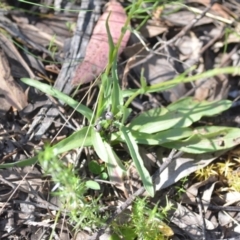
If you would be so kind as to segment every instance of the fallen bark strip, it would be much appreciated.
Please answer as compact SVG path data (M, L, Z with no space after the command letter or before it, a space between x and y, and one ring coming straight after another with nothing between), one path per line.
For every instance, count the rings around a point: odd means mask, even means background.
M63 93L68 94L72 91L73 87L71 83L72 78L75 73L75 70L78 64L78 59L83 59L85 55L85 51L88 43L96 21L100 14L100 8L101 0L84 0L81 4L81 10L78 17L77 28L73 37L71 40L71 43L65 56L65 61L63 65L56 81L54 87ZM42 135L46 132L54 120L59 114L59 110L53 106L52 101L48 100L43 108L39 112L35 118L28 132L28 137L38 126L38 131L33 135L37 138L40 139Z

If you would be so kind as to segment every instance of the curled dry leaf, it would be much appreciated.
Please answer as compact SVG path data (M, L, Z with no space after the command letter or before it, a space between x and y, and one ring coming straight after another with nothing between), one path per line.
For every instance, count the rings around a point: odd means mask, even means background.
M93 80L97 76L103 72L108 62L109 47L108 38L106 27L106 21L108 17L110 12L111 12L108 22L111 35L113 39L114 44L116 44L121 34L122 27L124 26L127 16L122 6L118 2L111 0L108 5L105 12L100 18L97 23L94 29L89 43L86 50L86 54L84 59L82 63L78 67L75 75L72 81L73 86L78 84L87 83ZM130 34L128 30L124 36L119 49L118 55L122 52L126 45L128 41Z

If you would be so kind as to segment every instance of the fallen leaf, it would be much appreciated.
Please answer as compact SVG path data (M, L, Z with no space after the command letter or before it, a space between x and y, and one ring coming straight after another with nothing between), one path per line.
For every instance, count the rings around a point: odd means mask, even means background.
M23 108L27 106L27 98L25 94L19 85L14 81L12 75L11 77L10 69L7 58L6 57L3 51L2 52L0 48L0 84L1 82L0 89L0 93L4 96L4 100L9 104L9 108L11 106L18 110L22 110Z
M217 158L226 152L226 150L224 151L219 151L213 154L214 153L205 153L200 155L189 154L185 154L180 158L177 159L168 166L155 181L156 185L156 191L168 187L177 182L182 178L187 176L193 172L208 165ZM165 158L162 159L165 160Z
M171 221L184 231L184 233L189 237L186 239L203 239L204 234L203 236L204 230L203 232L204 226L206 230L212 230L217 227L217 224L215 224L207 219L203 218L201 215L194 212L185 207L178 203L171 200L171 202L173 205L172 209L176 209L172 216L171 217ZM205 226L203 225L203 221L205 222Z
M131 46L126 47L123 52L124 57L131 60L126 64L126 68L124 74L124 81L126 82L127 73L132 69L136 75L140 77L143 68L144 70L144 76L147 82L151 85L157 84L163 82L173 79L177 76L177 72L181 72L181 67L176 61L172 61L167 58L169 57L162 56L155 54L153 54L146 50L137 38L132 34L130 38L129 42ZM180 82L180 84L170 89L163 92L164 98L169 102L173 102L177 100L181 97L186 93L186 89L184 84ZM169 50L169 54L175 59L179 58L172 52L174 51Z
M19 53L18 49L17 48L14 44L9 35L4 35L4 34L0 32L0 45L2 49L2 50L6 55L6 56L9 61L9 65L15 67L11 67L11 75L15 78L27 77L28 76L31 78L35 78L35 75L32 70L31 67L42 65L43 66L39 61L34 61L38 63L36 64L32 64L32 62L37 59L29 54L28 54L23 51L23 55ZM26 59L28 59L27 61L26 63ZM38 70L38 68L34 68L36 69ZM42 73L45 74L45 72Z
M196 204L197 202L197 197L199 193L200 190L198 190L204 186L204 188L201 200L203 204L203 208L206 213L212 198L213 192L214 189L216 184L218 183L217 178L216 176L212 176L207 179L207 180L200 182L196 183L191 186L185 191L181 197L181 203L188 204Z
M167 30L166 24L165 26L164 23L162 23L160 19L158 20L149 20L141 27L140 31L142 35L146 38L150 38L155 37L168 31Z
M229 19L233 16L236 17L234 13L229 9L216 1L211 8L211 12L212 11L218 15L223 17L227 19ZM191 2L192 4L192 2L199 3L205 6L206 7L207 7L211 4L211 0L187 0L187 2Z
M121 30L125 23L127 16L123 8L119 3L113 0L109 2L109 3L105 12L100 18L97 23L94 29L89 43L86 50L86 54L84 59L82 63L78 67L75 75L72 81L72 85L78 85L83 83L87 83L91 81L96 77L103 72L108 62L109 48L108 37L106 27L106 21L111 11L110 17L108 21L110 32L113 39L114 44L116 44L121 35ZM127 31L121 43L120 48L118 52L118 56L122 52L126 45L128 41L130 35L130 31Z

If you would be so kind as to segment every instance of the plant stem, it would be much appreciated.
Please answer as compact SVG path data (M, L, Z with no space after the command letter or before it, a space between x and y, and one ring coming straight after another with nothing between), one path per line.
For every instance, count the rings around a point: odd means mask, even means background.
M142 2L142 0L138 0L137 3L133 4L133 5L129 13L126 21L122 29L122 32L119 39L118 40L117 44L116 44L112 53L109 57L108 63L106 67L105 74L108 77L113 63L113 60L117 58L118 51L119 49L124 36L128 28L129 25L130 27L130 22L133 16L136 9L138 9ZM104 81L103 81L100 88L99 95L99 100L97 108L97 111L95 120L100 117L103 106L104 92L105 85ZM130 100L126 106L128 106L131 102L133 100ZM132 95L133 99L140 93L137 93L135 97L134 98Z
M137 91L130 97L128 99L124 105L125 108L127 108L132 101L140 94L142 93L142 89L140 89Z

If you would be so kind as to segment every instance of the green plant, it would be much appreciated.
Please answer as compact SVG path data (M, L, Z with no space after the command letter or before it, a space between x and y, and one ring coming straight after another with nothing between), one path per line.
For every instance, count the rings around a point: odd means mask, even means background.
M101 179L106 180L108 177L108 173L107 175L105 166L102 166L104 165L97 163L99 162L92 160L94 161L90 161L88 165L88 167L90 171L91 172L96 175L100 177Z
M73 33L76 26L76 23L66 22L66 26L69 32L72 33Z
M199 102L189 98L183 99L170 105L166 108L159 108L150 110L141 114L128 124L126 124L126 120L131 110L125 106L129 105L129 99L133 100L132 95L124 104L124 98L130 91L121 91L115 74L112 80L107 82L115 86L109 86L109 93L106 93L106 98L103 98L104 102L99 108L101 113L110 108L112 109L110 113L114 117L111 119L105 119L99 122L96 119L96 124L100 124L102 130L96 129L96 125L91 121L94 119L94 113L87 107L78 103L70 97L47 85L31 79L21 79L26 83L39 89L46 93L55 97L71 106L77 111L85 116L90 122L89 126L85 127L53 146L52 148L54 156L78 147L93 146L101 159L106 162L110 177L118 168L120 176L126 170L120 160L115 153L111 146L112 143L125 142L127 145L132 158L146 188L151 195L153 195L153 188L149 174L144 167L143 162L138 153L138 148L137 143L151 145L161 145L166 147L179 149L191 153L198 153L211 152L231 148L235 145L233 140L239 135L239 129L224 127L213 127L215 126L198 127L194 129L190 128L191 124L197 121L203 116L208 116L215 115L227 109L231 106L231 102L227 100L216 102ZM143 86L140 90L132 90L134 96L146 92L152 92L153 86L147 87ZM162 88L176 85L182 80L178 78L163 84ZM37 159L33 158L16 164L21 167L25 164L34 163ZM225 144L219 144L219 140L220 136L225 139ZM193 77L185 77L184 82L191 81ZM115 132L108 131L112 126L115 126ZM222 69L233 72L234 68ZM161 84L157 84L156 91L160 89ZM10 164L5 164L0 167L13 166ZM115 99L108 97L111 92ZM215 70L206 73L213 75Z
M125 219L128 219L127 223L121 224L114 222L112 226L115 233L111 239L119 239L120 236L125 239L132 240L136 239L151 240L155 240L166 239L174 234L169 226L162 221L167 219L167 213L172 209L172 205L167 202L167 206L159 210L157 204L151 209L148 208L146 198L142 199L137 198L133 205L132 212L129 216L125 216Z
M161 145L168 148L175 148L187 152L201 154L199 153L212 152L231 148L235 145L233 139L236 139L239 133L239 129L224 127L207 126L203 127L191 128L192 123L196 122L203 116L210 116L215 115L227 109L231 106L231 102L227 100L216 102L196 101L191 98L182 99L170 105L166 108L158 108L150 110L141 114L126 125L126 120L131 110L128 106L133 97L146 92L152 92L153 86L148 87L143 84L141 89L133 91L133 95L124 101L125 96L127 96L129 91L122 91L119 86L117 76L113 74L112 81L106 81L111 85L104 88L109 90L103 94L103 101L99 111L102 115L102 118L96 119L95 113L85 106L80 104L68 96L45 84L29 79L23 79L24 82L39 89L48 94L58 98L82 114L88 119L90 124L53 146L52 149L55 156L67 151L78 147L93 146L99 156L106 164L110 178L120 178L124 176L125 168L111 146L120 142L125 142L129 149L130 154L135 164L143 183L150 195L153 195L153 186L149 175L138 152L138 148L137 144L157 145ZM163 90L166 86L173 86L179 83L183 79L179 78L162 84ZM190 81L193 77L186 77L183 81ZM215 70L204 74L213 75ZM160 90L160 84L157 84L156 91ZM221 139L224 139L224 144L219 144ZM230 71L230 68L220 70ZM231 68L232 73L235 68ZM115 131L110 131L112 127ZM95 117L95 123L92 122ZM108 115L112 116L110 119Z
M51 147L47 146L46 145L45 149L38 154L38 158L40 165L41 163L42 170L45 175L51 175L52 181L58 184L58 190L52 195L56 195L61 202L62 209L67 209L70 220L75 223L75 228L79 227L82 229L87 226L94 226L94 227L102 225L104 223L104 219L99 216L99 206L98 199L90 201L88 201L86 195L89 188L97 190L100 188L96 182L83 180L76 174L73 168L69 165L65 165L63 161L54 156Z
M230 174L229 172L228 179L228 183L230 187L230 189L236 192L239 192L240 190L240 176L239 172L235 172L233 170Z
M54 60L55 57L55 54L58 50L58 48L56 44L55 45L56 36L53 36L49 43L48 50L50 53L51 51L51 56Z
M221 189L224 191L229 190L237 191L237 193L240 189L240 181L238 167L239 169L240 163L239 158L238 151L234 150L229 152L225 159L222 160L217 162L218 163L213 163L203 168L198 169L194 174L198 181L203 181L208 179L209 177L214 176L218 177L219 181L221 181L224 185L225 186Z
M216 166L213 164L211 164L203 168L199 168L194 174L195 176L199 181L203 181L208 179L209 177L214 176L218 176L218 172L216 170Z
M188 181L188 177L183 177L185 178L180 179L179 184L180 185L175 187L176 193L176 198L179 199L180 199L182 194L186 192L185 185Z
M154 196L154 189L151 177L149 173L146 169L138 150L138 144L153 145L160 145L170 149L175 148L185 152L199 154L207 152L212 152L229 149L238 144L239 129L234 128L209 126L192 128L191 125L199 120L202 116L212 116L218 114L231 107L231 102L226 100L215 102L209 102L205 101L199 102L191 98L181 99L165 108L158 108L150 110L140 114L128 123L128 117L131 112L130 103L138 96L143 94L163 91L171 88L181 83L191 82L202 78L206 78L221 74L229 74L236 73L240 69L232 67L211 70L194 76L187 76L187 73L181 74L173 80L149 86L148 86L142 74L140 81L142 86L138 89L120 90L119 81L117 71L117 53L122 39L128 28L131 19L142 11L141 4L146 1L139 0L133 2L128 11L128 18L122 30L122 35L115 47L106 22L106 29L108 30L109 48L110 46L109 61L106 70L101 77L101 81L96 109L92 110L50 86L35 80L26 78L22 79L23 82L57 98L84 116L88 121L88 125L77 131L65 139L41 152L38 156L22 161L16 163L2 164L0 168L29 165L35 163L39 160L43 168L47 173L51 174L54 181L60 183L64 191L59 192L64 200L64 203L70 205L71 216L74 220L81 223L78 218L79 214L77 208L86 206L86 212L92 207L84 199L89 182L87 183L75 176L73 169L69 169L60 163L59 156L63 153L75 148L89 146L94 148L98 156L105 164L104 169L107 169L110 180L113 182L117 180L122 181L127 169L119 157L114 150L113 146L122 142L127 145L130 155L142 180L143 184L150 196ZM82 223L99 221L90 214L86 213L88 218L83 217ZM52 175L55 171L55 168L65 173L62 176ZM66 192L72 193L68 196Z

